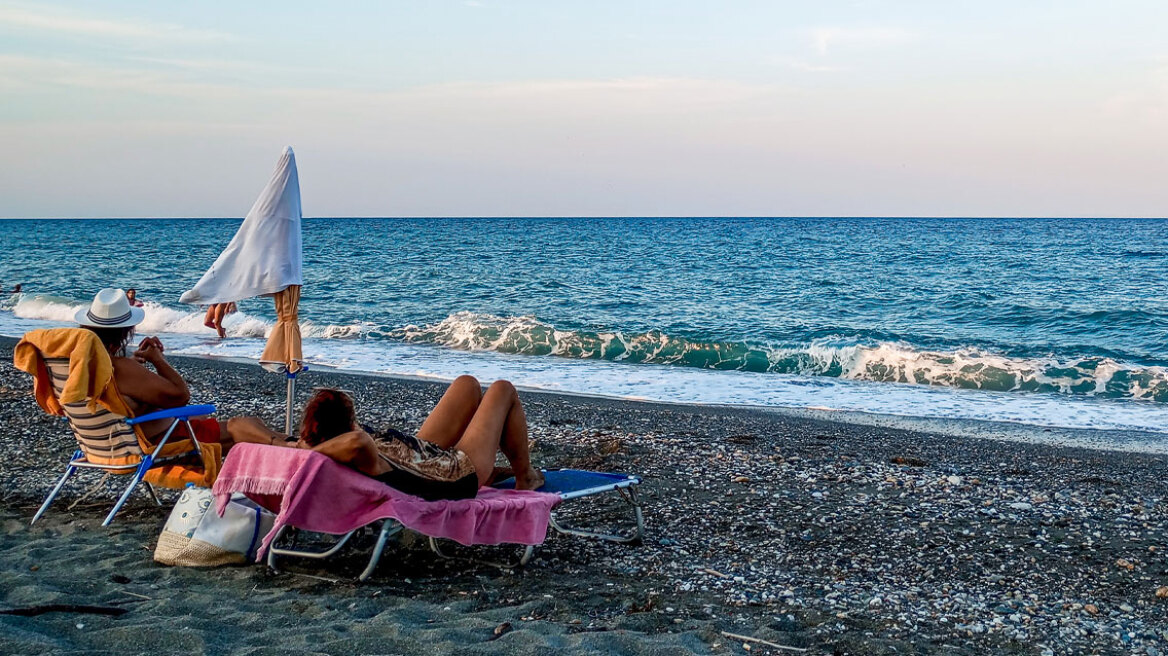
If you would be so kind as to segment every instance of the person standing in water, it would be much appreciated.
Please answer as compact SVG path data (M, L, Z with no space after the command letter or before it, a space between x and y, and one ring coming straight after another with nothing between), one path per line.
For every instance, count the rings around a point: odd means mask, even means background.
M226 338L226 333L223 327L223 321L226 316L237 312L237 305L233 302L212 304L208 308L204 318L204 325L215 330L220 338Z
M129 303L133 307L143 307L143 302L137 299L136 294L136 288L128 288L125 292L126 297Z

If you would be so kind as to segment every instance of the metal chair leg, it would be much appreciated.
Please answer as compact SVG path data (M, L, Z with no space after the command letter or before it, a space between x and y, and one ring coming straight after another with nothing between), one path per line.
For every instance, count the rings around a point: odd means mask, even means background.
M383 523L378 539L368 564L361 574L359 575L358 580L362 582L368 579L372 574L382 554L388 538L399 533L403 530L404 526L395 520L390 519L386 519Z
M144 482L145 488L150 496L158 506L164 505L158 496L156 491L153 485L148 482Z
M303 557L307 558L324 559L330 557L338 552L346 545L349 540L359 529L356 529L345 534L339 538L336 544L324 551L318 552L300 551L293 548L280 548L275 546L276 542L274 538L269 547L269 561L272 561L271 554L274 553L279 555ZM276 538L283 534L283 529L290 527L284 526L279 533L277 533Z
M636 496L635 488L630 487L626 489L617 488L617 491L625 503L633 508L635 524L632 535L625 535L611 534L598 531L577 528L565 525L559 522L553 512L549 522L552 528L558 532L563 534L595 538L610 542L625 544L638 544L642 540L644 532L644 521L642 507Z
M274 572L278 572L279 571L276 565L277 549L275 548L278 541L289 528L287 525L282 525L278 530L269 544L267 560L268 567Z
M138 470L132 475L132 480L120 497L115 505L103 522L101 526L106 527L111 523L118 512L126 502L134 490L141 481L146 470L140 466Z
M430 536L428 540L429 547L434 554L445 559L456 560L491 566L507 570L511 570L526 565L532 558L534 551L534 545L526 545L523 552L517 560L508 562L499 562L474 558L455 556L450 555L442 551L438 543L437 538Z
M77 466L68 465L65 472L48 495L31 521L30 526L32 525L45 513L52 502L59 493L68 479L77 471Z

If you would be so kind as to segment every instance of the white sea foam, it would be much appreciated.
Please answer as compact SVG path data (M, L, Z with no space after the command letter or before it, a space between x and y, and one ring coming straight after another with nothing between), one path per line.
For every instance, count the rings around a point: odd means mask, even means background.
M1082 358L1071 362L1052 358L1012 358L972 347L936 352L894 342L870 344L842 343L840 339L825 338L806 344L780 346L692 341L655 331L640 333L565 331L530 316L507 317L459 311L436 323L423 326L409 325L391 332L392 336L407 342L437 344L462 350L481 351L660 364L676 364L716 369L826 376L859 381L890 382L996 391L1033 391L1090 396L1097 395L1137 399L1168 400L1168 368L1121 363L1108 358Z
M802 408L816 407L890 415L1011 422L1041 426L1168 433L1168 404L1093 398L1050 393L971 391L929 384L978 365L1021 369L1021 363L1006 358L995 360L982 353L923 353L893 344L874 347L815 345L798 352L808 370L796 375L616 362L575 357L537 357L501 352L515 345L534 344L549 354L568 353L580 333L554 330L532 318L494 318L484 322L479 315L461 314L447 320L449 340L404 341L402 336L432 332L433 328L410 327L388 332L397 339L353 339L384 334L383 330L370 324L336 325L303 322L304 352L308 362L345 369L447 380L468 373L487 381L505 377L526 388L668 402ZM202 324L202 312L179 310L150 304L140 333L163 333L168 353L258 359L272 322L238 312L224 323L232 339L220 340ZM70 324L79 304L62 299L24 297L14 304L12 313L0 311L0 334L16 337L33 328ZM611 345L671 356L669 338L657 332L632 337L610 333L595 341L601 351ZM897 384L864 380L875 363L897 370L897 377L919 384ZM1097 367L1096 376L1108 380L1124 367L1106 361ZM830 362L843 369L839 377L808 375L827 371ZM586 339L578 346L593 348ZM1096 390L1106 384L1095 380Z
M143 334L163 333L208 336L214 332L204 325L205 310L199 309L175 309L152 302L146 302L143 307L146 316L136 330ZM15 317L59 323L72 323L76 312L88 305L60 297L24 295L10 302L9 308ZM266 338L275 322L241 312L237 312L224 317L223 326L228 337L243 337ZM302 335L306 338L339 339L360 336L376 327L372 324L360 324L344 325L322 324L307 320L301 322Z
M1103 395L1108 393L1108 386L1119 373L1139 375L1123 383L1127 390L1123 398L1148 399L1163 392L1168 380L1168 369L1157 366L1139 366L1121 363L1109 358L1093 358L1066 362L1053 357L1035 358L1011 358L975 348L966 348L949 351L927 351L896 343L883 343L876 345L827 346L814 343L802 349L791 349L773 354L775 358L792 357L805 353L813 360L801 373L820 374L837 365L841 369L840 378L878 382L897 382L972 389L991 389L995 391L1031 391L1038 389L1066 394Z

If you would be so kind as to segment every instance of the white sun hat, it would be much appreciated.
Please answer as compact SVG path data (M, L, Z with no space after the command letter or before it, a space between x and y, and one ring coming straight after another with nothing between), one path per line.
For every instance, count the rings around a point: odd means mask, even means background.
M89 308L82 308L75 313L74 319L79 325L106 328L118 328L134 326L140 323L144 318L144 309L137 307L132 307L122 289L106 288L98 292Z

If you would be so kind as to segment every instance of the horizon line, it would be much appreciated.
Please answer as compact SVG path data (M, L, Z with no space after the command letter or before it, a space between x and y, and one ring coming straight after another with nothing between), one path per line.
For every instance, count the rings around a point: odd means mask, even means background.
M508 219L531 220L560 219L713 219L717 220L728 219L886 219L907 220L930 219L965 220L1166 220L1168 216L1123 216L999 215L526 215L522 216L504 215L443 215L421 216L366 216L304 216L301 220L367 220L371 219L392 220L491 220ZM100 221L207 220L229 220L242 221L245 217L237 216L79 217L62 217L0 217L0 221Z

